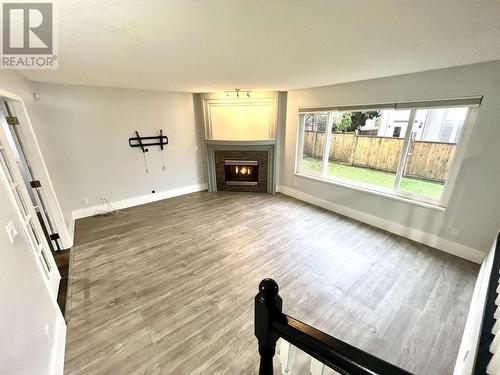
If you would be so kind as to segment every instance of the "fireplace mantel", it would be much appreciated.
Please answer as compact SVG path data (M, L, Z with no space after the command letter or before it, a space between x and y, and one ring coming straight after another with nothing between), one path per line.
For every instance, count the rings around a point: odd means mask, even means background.
M220 140L206 139L205 142L208 145L220 145L225 146L223 145L236 146L255 146L270 145L274 145L276 144L276 140L272 139L260 140Z
M276 192L277 158L281 144L279 140L284 134L284 127L286 115L286 92L267 92L251 91L250 96L238 97L231 96L223 92L197 94L200 101L201 122L204 132L204 145L207 168L208 191L213 192L218 191L218 182L221 189L221 166L216 164L216 153L220 164L221 154L226 154L228 160L234 156L238 159L243 160L245 154L252 155L252 160L259 160L259 166L265 165L265 169L259 167L259 189L242 189L242 191L262 191L272 194ZM234 190L230 187L224 186L224 190ZM261 179L263 172L266 177L265 181ZM265 151L265 158L261 157Z

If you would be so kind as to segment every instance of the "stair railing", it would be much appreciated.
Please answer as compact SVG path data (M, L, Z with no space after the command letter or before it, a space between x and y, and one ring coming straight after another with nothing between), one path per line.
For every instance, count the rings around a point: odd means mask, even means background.
M323 373L324 365L343 375L409 375L412 374L398 367L323 332L292 317L282 313L282 298L278 295L279 289L278 285L273 279L263 279L259 285L259 292L255 298L255 334L258 340L258 348L260 356L259 375L273 375L273 358L275 354L277 342L281 337L282 341L280 357L282 358L283 369L287 374L290 355L290 344L310 355L313 359L310 369L319 369L318 373Z

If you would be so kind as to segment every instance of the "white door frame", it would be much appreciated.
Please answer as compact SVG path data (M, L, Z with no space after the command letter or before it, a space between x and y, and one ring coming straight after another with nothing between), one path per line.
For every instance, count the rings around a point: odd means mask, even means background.
M0 175L7 187L11 200L16 208L17 213L22 224L24 232L29 244L43 279L54 300L57 299L59 284L61 278L57 266L51 253L49 245L45 237L20 171L15 159L14 155L3 128L0 128Z
M59 234L63 250L73 247L73 237L69 232L48 171L31 122L23 98L16 94L0 89L0 100L7 100L14 114L19 120L20 133L21 141L24 147L31 166L35 174L42 184L41 190L45 199L46 208L49 213L55 228Z

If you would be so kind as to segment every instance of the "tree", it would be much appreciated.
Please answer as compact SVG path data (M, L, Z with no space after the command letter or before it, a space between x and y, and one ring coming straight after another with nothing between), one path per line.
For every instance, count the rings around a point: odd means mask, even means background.
M308 131L325 132L327 121L328 115L326 112L322 113L312 113L306 114L305 119L305 129Z
M338 122L334 122L333 129L334 131L341 132L349 132L351 128L352 124L351 114L349 113L344 113Z
M381 115L381 111L367 111L365 112L352 112L344 113L341 118L334 122L333 131L346 132L353 132L365 125L367 119L372 119Z

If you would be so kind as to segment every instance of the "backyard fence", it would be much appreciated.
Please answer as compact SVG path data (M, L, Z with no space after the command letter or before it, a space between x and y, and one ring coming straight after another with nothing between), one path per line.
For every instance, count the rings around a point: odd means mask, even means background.
M389 172L396 172L404 142L403 138L381 137L369 135L357 135L353 133L338 133L334 132L332 138L329 153L329 160L343 164L369 168ZM404 176L421 178L429 180L442 182L446 180L457 144L437 142L416 141L412 143L404 172ZM322 160L325 133L306 131L304 137L304 146L303 151L304 155Z

